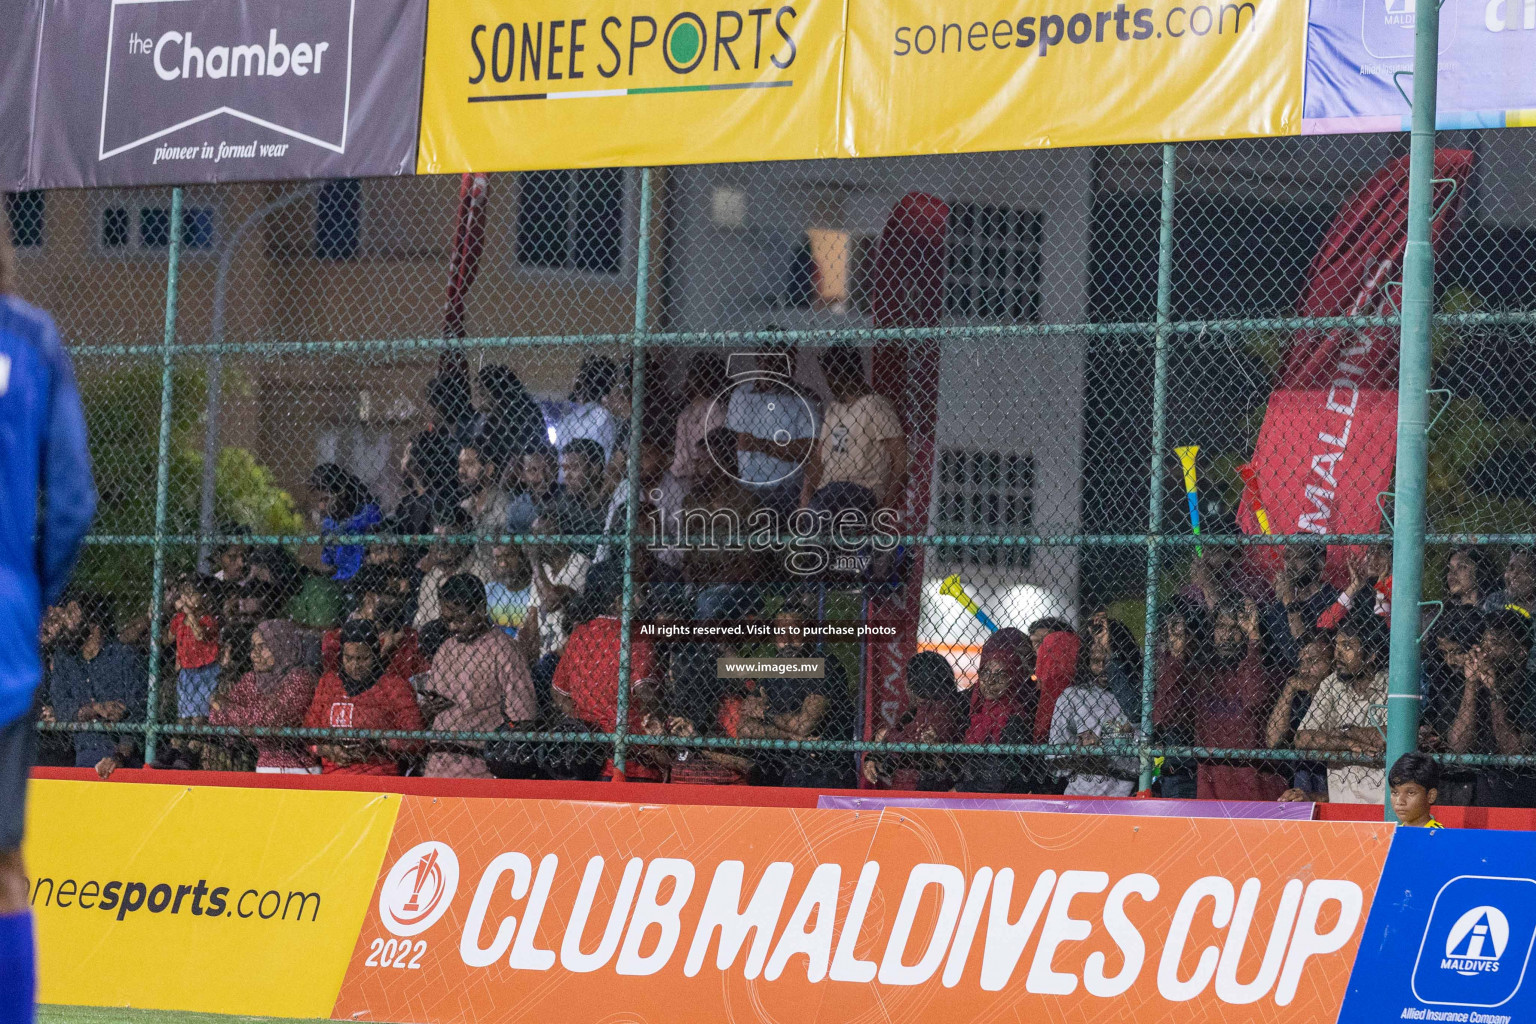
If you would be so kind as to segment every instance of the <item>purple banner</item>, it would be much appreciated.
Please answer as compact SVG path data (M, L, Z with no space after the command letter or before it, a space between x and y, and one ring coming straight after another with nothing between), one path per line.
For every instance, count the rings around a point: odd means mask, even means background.
M1121 799L1071 797L996 798L947 796L943 797L864 797L823 795L818 798L819 809L872 810L903 807L960 810L979 810L1039 813L1043 812L1141 816L1242 819L1311 820L1315 814L1313 803L1247 802L1207 800Z
M15 57L0 60L0 81L8 94L28 97L30 139L21 180L11 162L0 160L0 187L68 187L398 175L414 173L427 0L61 0L39 0L21 26L31 87L16 89Z
M1303 134L1404 131L1410 127L1413 54L1418 10L1436 11L1440 18L1440 54L1437 122L1441 130L1529 126L1536 103L1536 61L1532 61L1532 47L1536 42L1536 3L1531 0L1456 0L1450 3L1415 0L1316 0L1310 5L1303 124Z

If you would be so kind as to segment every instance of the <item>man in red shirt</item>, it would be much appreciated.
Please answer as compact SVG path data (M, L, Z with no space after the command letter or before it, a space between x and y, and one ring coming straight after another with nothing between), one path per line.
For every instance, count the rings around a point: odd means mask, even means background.
M425 727L413 690L403 678L383 669L378 634L371 622L353 619L344 624L339 634L340 662L338 669L322 675L304 724L309 728L418 731ZM412 749L410 742L336 738L320 742L315 748L321 759L322 774L397 775L401 773L396 758Z
M600 732L612 732L616 725L621 633L621 562L616 558L594 566L588 575L586 588L575 614L599 612L572 631L552 680L555 705L566 716L581 720ZM633 734L657 731L647 727L647 715L656 697L658 673L654 643L632 631L630 649L630 688L627 729ZM656 779L660 776L645 758L631 760L625 771L629 779Z
M378 632L381 656L388 672L408 681L428 669L428 662L420 653L416 631L407 624L404 592L405 574L397 568L366 564L352 581L358 604L349 619L372 622ZM327 631L322 638L322 671L332 672L340 666L340 627Z
M1274 696L1264 665L1258 604L1251 599L1240 605L1225 601L1216 607L1211 637L1211 651L1193 666L1190 677L1195 686L1195 745L1214 748L1263 749L1264 727ZM1248 801L1274 801L1286 790L1285 782L1266 765L1202 760L1197 769L1197 798Z

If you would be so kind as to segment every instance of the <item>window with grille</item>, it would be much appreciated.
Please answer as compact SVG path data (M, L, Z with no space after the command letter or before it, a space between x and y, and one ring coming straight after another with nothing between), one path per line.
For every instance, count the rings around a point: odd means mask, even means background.
M604 275L618 274L622 270L624 245L626 172L621 169L594 169L590 170L529 172L521 175L517 219L516 260L524 267L567 270Z
M171 235L171 213L169 205L140 206L108 205L101 210L99 241L101 249L111 254L127 254L137 252L152 252L168 249ZM205 251L213 248L215 240L215 213L210 207L184 207L182 211L182 247L190 251Z
M954 317L1030 323L1039 319L1043 216L1037 212L977 203L957 203L950 206L945 311Z
M994 451L948 448L941 452L939 463L937 531L942 534L1033 534L1033 488L1037 466L1031 455ZM956 565L1025 569L1030 565L1032 547L1016 546L939 547L938 559Z
M5 194L5 206L12 244L19 250L36 249L42 247L44 240L45 216L45 193L39 189Z
M356 179L340 179L327 182L321 186L315 198L314 251L317 259L337 261L351 259L358 255L362 206L361 183Z

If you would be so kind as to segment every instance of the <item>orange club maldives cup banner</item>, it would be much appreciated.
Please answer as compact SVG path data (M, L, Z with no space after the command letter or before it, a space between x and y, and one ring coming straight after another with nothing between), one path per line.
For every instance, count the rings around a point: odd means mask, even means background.
M679 1023L753 1019L787 1021L1068 1019L1085 1022L1326 1021L1337 1016L1392 836L1389 826L921 810L849 811L630 805L405 797L334 1011L335 1020L603 1022L621 1008L626 1020Z

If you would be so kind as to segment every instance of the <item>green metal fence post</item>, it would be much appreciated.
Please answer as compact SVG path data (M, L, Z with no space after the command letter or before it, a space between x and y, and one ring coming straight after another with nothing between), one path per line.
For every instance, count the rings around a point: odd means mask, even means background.
M1386 766L1417 747L1420 706L1420 605L1425 552L1428 431L1435 271L1431 237L1434 196L1439 27L1439 3L1420 4L1416 21L1408 234L1404 265L1393 536L1393 577ZM1387 821L1395 820L1388 793L1385 809Z
M652 217L652 169L642 169L639 216L632 358L631 414L628 443L626 479L629 490L625 522L619 673L614 730L614 765L617 773L625 770L632 630L635 601L634 570L635 537L638 509L643 497L640 492L640 447L643 404L645 400L644 381L645 344L647 335Z
M173 388L173 352L178 304L179 262L182 237L183 189L173 188L170 216L164 323L161 351L161 379L150 613L150 651L144 746L145 762L152 762L156 754L161 654L161 621L164 597L168 517Z
M1168 353L1170 338L1172 283L1174 260L1174 221L1176 197L1177 146L1170 143L1163 146L1160 206L1156 322L1154 341L1154 362L1150 484L1146 572L1142 694L1140 725L1140 771L1139 790L1146 791L1152 786L1154 761L1146 748L1152 741L1156 675L1156 652L1161 531L1163 526L1164 467L1166 440Z

